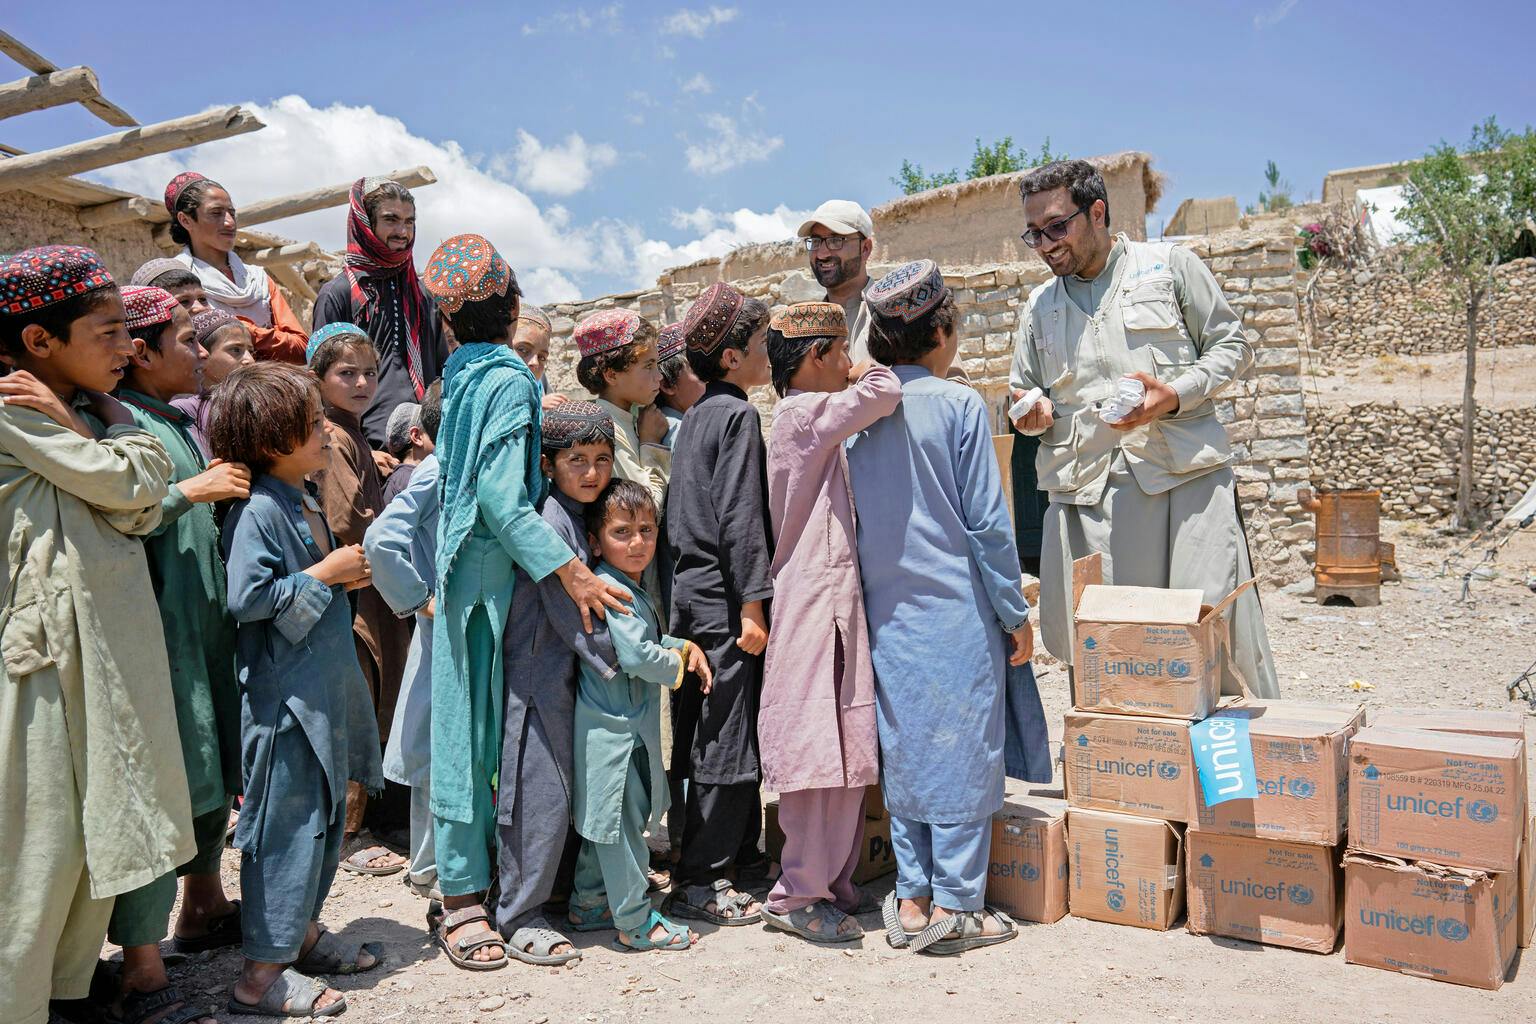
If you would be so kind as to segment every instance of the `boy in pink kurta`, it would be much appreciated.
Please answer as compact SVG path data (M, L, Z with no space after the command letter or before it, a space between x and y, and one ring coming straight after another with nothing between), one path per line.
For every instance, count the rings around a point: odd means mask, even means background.
M773 568L776 623L768 643L758 730L765 787L780 793L780 823L786 837L781 874L762 913L766 923L819 943L852 941L863 933L853 917L861 896L851 880L861 843L864 789L878 781L878 740L875 713L875 688L855 546L856 526L843 443L897 408L902 394L898 380L889 369L869 361L851 367L843 309L834 303L812 302L792 305L772 319L767 340L775 389L784 397L777 407L768 448L769 502L776 544Z

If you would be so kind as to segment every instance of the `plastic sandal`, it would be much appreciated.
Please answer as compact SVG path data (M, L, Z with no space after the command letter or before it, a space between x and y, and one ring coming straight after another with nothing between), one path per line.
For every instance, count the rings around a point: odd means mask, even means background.
M574 948L569 939L552 928L546 919L539 917L514 932L507 945L508 954L521 962L536 966L560 966L582 958L582 952ZM555 947L563 944L573 947L566 952L557 954L552 952Z
M325 1008L316 1010L314 1005L327 988L324 984L301 974L288 967L273 982L256 1004L245 1003L231 995L226 1008L230 1014L306 1018L318 1018L338 1015L347 1009L345 995ZM284 1010L285 1002L290 1005Z
M901 949L907 948L923 931L907 931L901 923L899 915L899 903L897 894L893 891L886 896L882 906L882 917L888 943L892 948Z
M686 951L693 946L693 938L686 927L670 921L660 913L653 909L644 925L633 932L622 932L623 940L615 939L615 945L623 951L632 952L644 952L649 951L674 952ZM651 939L650 933L657 925L665 929L665 937L659 941ZM680 946L675 941L680 938L686 940Z
M911 946L915 952L924 952L934 955L954 955L970 949L987 947L1009 941L1018 935L1017 926L1007 914L987 907L982 911L955 914L926 928ZM984 930L986 917L992 917L1005 925L1005 932L987 935Z
M213 1014L193 1005L176 985L172 984L153 992L132 992L123 997L123 1014L118 1020L122 1024L139 1024L163 1012L156 1024L191 1024L196 1021L213 1018ZM180 1008L167 1011L166 1008L180 1003Z
M240 944L242 940L241 915L241 901L237 899L230 901L234 911L211 921L205 935L190 937L172 936L173 947L178 953L191 954Z
M569 906L567 913L567 925L573 930L579 932L588 932L614 929L611 911L608 905L604 903L589 907Z
M360 943L345 943L333 933L322 928L315 943L292 967L304 975L349 975L363 973L379 966L383 961L382 946L376 942ZM374 958L374 964L367 968L357 965L358 957L365 951Z
M741 926L761 921L761 911L746 913L745 908L756 900L748 894L737 891L728 879L719 879L707 886L687 886L668 897L663 908L678 918L700 920L726 927ZM728 916L720 910L734 910L734 916ZM705 908L713 902L717 909L712 911Z
M839 931L843 921L851 919L826 900L820 901L784 914L775 913L765 905L761 912L766 925L797 935L813 943L824 945L836 945L859 940L865 933L855 920L855 930L848 932ZM811 924L820 921L820 929L810 928Z

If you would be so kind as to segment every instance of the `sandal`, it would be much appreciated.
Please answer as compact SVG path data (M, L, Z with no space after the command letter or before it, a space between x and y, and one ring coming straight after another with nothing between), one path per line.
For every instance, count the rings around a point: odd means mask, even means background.
M852 917L856 917L881 911L883 905L866 889L859 886L854 886L858 897L857 901L852 908L846 908L835 903L833 904L845 914Z
M693 938L688 928L670 921L660 913L653 909L642 927L632 932L622 932L623 940L615 939L615 945L623 951L630 952L660 951L665 952L685 951L693 946ZM651 938L650 933L657 925L664 929L665 937L659 941ZM677 944L678 939L685 940L681 945Z
M414 895L431 900L441 900L441 894L435 882L417 882L407 872L403 877L403 883Z
M970 949L995 945L1014 939L1018 934L1016 925L1007 914L987 907L982 911L957 913L928 926L912 944L914 952L926 952L932 955L954 955ZM988 934L984 930L988 916L998 921L1006 927L1002 933Z
M611 910L607 903L587 907L570 905L567 914L567 924L573 931L586 932L614 929Z
M490 926L487 914L482 906L470 906L448 913L440 919L435 930L435 936L438 943L453 964L462 969L476 971L500 970L509 962L507 944ZM485 923L484 938L465 938L452 942L447 937L449 932L460 927L477 921ZM500 958L489 960L476 960L471 956L476 950L493 946L499 948L503 954Z
M164 1012L156 1024L187 1024L206 1019L216 1019L212 1013L194 1006L174 983L153 992L133 992L124 996L122 1001L123 1011L121 1016L110 1018L121 1024L139 1024ZM179 1008L169 1010L165 1009L178 1004Z
M662 892L672 885L672 875L670 870L654 868L646 869L647 885L647 892Z
M193 954L240 944L242 940L241 917L241 901L236 899L230 901L234 908L232 912L211 920L208 924L206 933L200 936L186 937L173 934L172 941L173 947L179 954Z
M863 928L853 921L855 930L847 932L840 931L843 922L852 919L826 900L819 900L812 904L783 914L772 911L765 905L761 911L764 922L767 926L795 934L813 943L825 945L835 945L859 940L863 935ZM813 922L819 922L821 926L818 930L810 927Z
M719 879L709 885L686 886L668 897L664 909L675 916L686 919L701 920L721 926L741 926L761 921L761 910L747 913L745 908L756 901L751 895L737 891L728 879ZM707 909L711 903L716 910Z
M360 832L354 835L343 846L339 867L343 870L356 874L374 876L385 876L397 873L405 869L407 860L376 841L365 840ZM399 857L399 863L380 866L370 866L368 862L383 856L392 856Z
M540 916L528 924L515 930L506 948L509 955L524 963L536 966L560 966L582 958L582 952L576 949L565 936L554 930L546 919ZM557 954L552 952L554 947L562 944L573 946L568 952Z
M291 968L286 968L271 984L258 1002L253 1004L240 1001L232 993L225 1007L230 1014L309 1018L334 1016L346 1011L347 1003L344 995L325 1008L315 1010L315 1003L327 989L323 983L303 975Z
M359 943L346 943L327 929L321 928L315 943L292 967L304 975L349 975L363 973L379 966L383 961L383 949L381 944L375 942ZM365 952L374 957L374 965L362 968L358 963L358 957Z
M900 949L906 948L922 934L922 930L914 931L906 930L900 920L898 898L894 890L886 896L881 908L883 922L885 927L888 944L893 948Z

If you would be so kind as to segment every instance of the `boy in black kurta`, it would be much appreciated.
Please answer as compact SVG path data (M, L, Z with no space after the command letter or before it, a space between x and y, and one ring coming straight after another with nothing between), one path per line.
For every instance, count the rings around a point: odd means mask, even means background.
M767 602L772 593L772 545L767 504L766 459L759 415L747 398L747 390L770 382L766 343L768 308L717 282L689 309L684 326L690 366L706 386L704 394L687 412L677 433L666 511L667 546L674 565L669 628L702 646L714 671L713 690L703 695L695 678L678 691L672 767L689 774L682 856L674 876L679 887L670 900L672 914L724 925L741 925L760 920L760 904L731 884L731 870L743 885L763 882L768 864L757 847L761 826L756 723L767 634Z

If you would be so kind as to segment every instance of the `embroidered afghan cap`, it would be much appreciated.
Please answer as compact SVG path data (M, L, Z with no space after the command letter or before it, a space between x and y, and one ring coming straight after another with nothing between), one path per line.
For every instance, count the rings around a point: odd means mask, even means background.
M196 342L207 349L214 334L225 327L239 322L237 317L222 309L209 309L193 316L192 321Z
M316 329L310 336L306 351L306 364L312 363L316 354L323 343L333 338L346 335L355 335L366 341L369 337L364 329L352 323L343 321L335 321Z
M774 315L770 321L770 327L787 338L812 337L847 337L848 333L844 309L835 303L815 301L792 304Z
M687 349L708 355L718 349L740 317L746 299L741 292L722 282L717 282L708 288L689 309L683 321Z
M170 322L173 311L180 306L175 297L163 289L150 286L130 286L122 288L122 296L126 312L126 325L129 330L150 327Z
M167 211L171 213L174 219L176 203L183 191L189 186L197 182L209 180L205 175L194 171L188 171L177 175L167 184L164 195L164 201Z
M922 259L901 265L867 287L863 293L863 298L878 315L910 323L937 306L949 292L938 265L930 259Z
M625 309L611 309L597 312L587 317L576 325L573 337L582 358L611 351L632 343L646 322L638 315Z
M658 352L658 362L662 362L675 356L682 354L686 351L686 344L684 326L683 322L679 322L663 327L659 333Z
M514 279L512 271L491 243L480 235L462 234L447 239L437 247L427 264L422 280L425 288L443 312L451 314L459 310L466 302L483 300L493 296L504 296Z
M39 309L97 289L113 286L115 282L98 254L89 248L71 245L50 245L25 250L11 255L0 263L0 313L17 314Z
M525 304L520 306L518 319L529 321L541 327L547 332L552 331L552 324L548 315L540 306Z
M412 427L419 425L421 406L413 402L404 402L394 408L386 420L385 435L385 450L393 454L402 451L410 445L409 431Z
M133 274L129 283L135 286L144 286L153 284L154 280L164 274L174 271L190 272L188 266L176 260L168 258L157 258L149 261L140 266Z
M594 443L600 438L607 441L610 445L614 443L614 426L610 415L595 403L583 401L567 401L543 413L541 423L541 443L543 448L564 450L582 443Z

